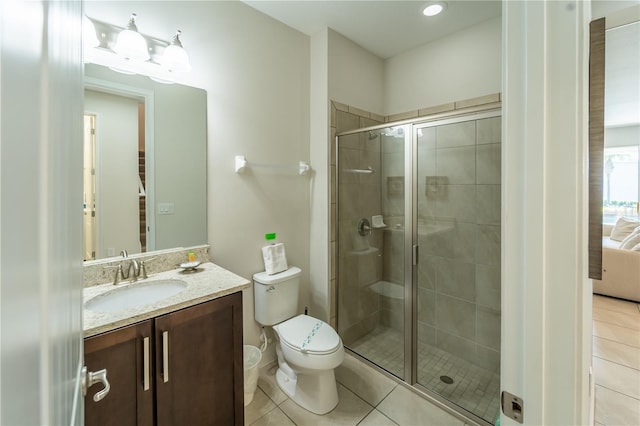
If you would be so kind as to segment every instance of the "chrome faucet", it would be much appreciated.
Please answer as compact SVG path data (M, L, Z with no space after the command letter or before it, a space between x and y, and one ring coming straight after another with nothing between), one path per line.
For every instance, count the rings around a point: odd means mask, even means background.
M122 275L124 279L130 279L135 282L138 278L140 274L140 265L136 259L132 259L128 266L123 271ZM124 248L120 253L124 259L128 258L128 253ZM133 275L130 273L133 272Z
M132 259L128 266L126 274L123 275L124 278L127 279L131 277L131 281L136 281L138 278L140 274L140 268L139 264L136 259ZM133 272L133 275L130 273Z
M124 267L122 262L116 266L105 266L105 268L115 268L116 270L113 283L115 286L120 281L125 280L130 278L132 282L136 282L141 272L140 263L135 259L131 259L128 266ZM126 250L122 250L120 253L124 259L128 258L128 253ZM144 276L146 279L146 270Z

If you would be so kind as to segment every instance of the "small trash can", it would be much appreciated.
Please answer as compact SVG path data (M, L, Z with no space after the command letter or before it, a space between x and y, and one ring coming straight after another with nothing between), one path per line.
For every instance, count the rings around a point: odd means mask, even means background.
M249 345L244 345L243 349L244 355L244 406L249 405L253 399L257 387L258 377L258 367L262 357L262 353L259 348Z

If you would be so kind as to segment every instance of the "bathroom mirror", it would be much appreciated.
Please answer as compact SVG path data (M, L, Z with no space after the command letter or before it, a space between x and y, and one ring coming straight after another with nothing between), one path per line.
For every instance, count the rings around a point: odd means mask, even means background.
M206 172L207 140L206 91L178 84L163 84L139 75L126 75L95 64L85 64L85 75L84 224L84 261L116 256L124 249L130 254L170 248L192 246L206 243Z

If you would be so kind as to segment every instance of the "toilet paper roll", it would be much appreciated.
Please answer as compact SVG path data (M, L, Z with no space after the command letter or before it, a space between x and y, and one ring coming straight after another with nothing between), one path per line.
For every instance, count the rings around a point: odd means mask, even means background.
M272 275L277 273L282 272L288 269L288 267L284 245L283 243L278 243L262 247L262 251L265 268L265 270L268 275Z

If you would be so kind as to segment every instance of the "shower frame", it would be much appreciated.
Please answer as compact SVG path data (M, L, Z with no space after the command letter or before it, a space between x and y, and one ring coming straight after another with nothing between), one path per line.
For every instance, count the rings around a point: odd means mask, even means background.
M404 266L404 379L400 378L356 352L345 346L347 351L386 376L407 388L418 393L451 414L464 420L471 420L480 425L491 425L491 423L417 382L417 358L418 286L417 271L419 248L417 235L418 227L417 207L418 199L417 185L418 161L417 129L501 116L501 102L493 103L398 121L341 132L335 135L336 164L339 165L339 137L401 126L410 126L410 130L404 133L404 168L405 172L404 187ZM340 242L340 201L337 195L336 207L335 241ZM336 307L336 330L340 322L339 302L340 284L338 279L334 302ZM335 260L338 278L340 265L340 244L336 244ZM335 181L335 193L339 195L340 174L337 170Z

